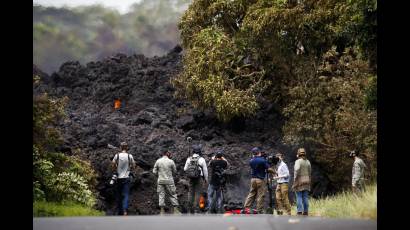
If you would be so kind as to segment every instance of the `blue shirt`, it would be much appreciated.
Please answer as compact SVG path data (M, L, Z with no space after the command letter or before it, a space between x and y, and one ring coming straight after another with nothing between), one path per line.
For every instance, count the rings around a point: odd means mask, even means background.
M249 163L252 170L252 178L255 178L264 179L266 175L266 169L270 168L269 167L268 163L265 158L257 156L250 160L250 163Z

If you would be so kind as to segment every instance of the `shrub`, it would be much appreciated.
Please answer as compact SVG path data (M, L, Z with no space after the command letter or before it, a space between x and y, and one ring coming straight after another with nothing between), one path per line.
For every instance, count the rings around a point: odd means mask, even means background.
M336 218L356 218L373 219L377 219L377 184L373 184L366 187L366 191L359 195L354 194L350 191L344 191L334 196L321 199L311 199L309 205L309 211L312 216L316 216Z
M54 181L54 185L50 191L50 196L53 200L62 202L63 201L72 201L77 202L84 205L88 207L92 207L95 203L95 199L92 192L90 191L88 186L84 178L75 173L71 172L63 172L58 174Z
M79 204L68 202L63 203L47 202L41 201L37 201L33 203L33 216L36 217L60 216L101 216L105 213Z

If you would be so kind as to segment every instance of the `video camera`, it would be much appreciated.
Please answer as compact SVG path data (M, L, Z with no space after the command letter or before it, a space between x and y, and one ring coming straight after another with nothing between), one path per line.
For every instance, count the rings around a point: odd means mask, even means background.
M276 155L272 153L270 154L263 152L262 155L267 161L270 166L274 166L278 163L280 159Z

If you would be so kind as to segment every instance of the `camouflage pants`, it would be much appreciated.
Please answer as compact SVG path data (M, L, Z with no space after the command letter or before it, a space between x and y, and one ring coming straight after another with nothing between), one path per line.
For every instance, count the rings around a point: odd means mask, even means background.
M352 182L352 188L353 192L357 194L363 192L364 190L364 180L362 179L353 179Z
M164 207L165 205L165 197L167 194L173 206L178 206L177 194L176 193L176 188L174 184L158 184L157 189L157 190L159 197L159 205L160 207Z
M266 188L265 181L261 179L256 178L252 178L251 181L250 191L249 194L246 199L245 203L244 208L250 208L255 200L256 197L256 208L258 212L258 214L264 212L264 204Z
M288 183L280 183L282 184L278 184L276 188L276 196L277 210L280 211L286 211L287 215L291 215L291 208L288 196L288 192L289 188L288 187Z

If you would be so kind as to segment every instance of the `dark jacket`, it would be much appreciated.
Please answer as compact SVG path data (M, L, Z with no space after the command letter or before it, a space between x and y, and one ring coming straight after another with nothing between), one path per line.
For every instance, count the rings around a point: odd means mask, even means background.
M266 171L269 167L269 165L266 159L258 156L253 158L250 161L250 166L252 170L252 178L254 178L265 179L266 173Z
M223 185L223 181L222 181L224 178L223 172L227 167L227 163L225 160L219 159L215 159L211 161L209 166L211 170L211 177L210 184L214 186L219 186Z

